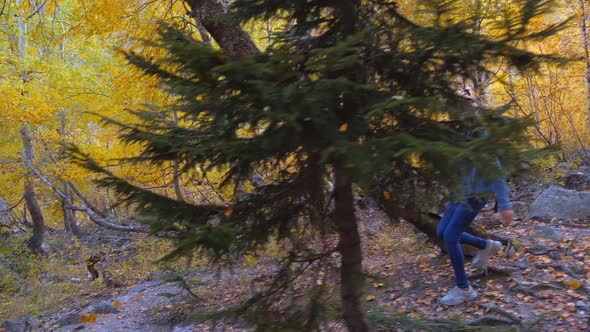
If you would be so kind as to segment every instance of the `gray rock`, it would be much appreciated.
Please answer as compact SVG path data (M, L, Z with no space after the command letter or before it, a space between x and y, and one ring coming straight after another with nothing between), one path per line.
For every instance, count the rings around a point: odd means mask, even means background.
M378 231L373 228L366 228L364 231L365 235L372 237L372 236L376 236L378 233Z
M530 267L531 264L527 261L519 261L515 262L511 262L507 263L507 265L521 269L525 269L529 267Z
M580 300L576 302L575 305L577 308L581 309L586 308L586 303L583 301Z
M29 332L38 331L39 327L40 327L41 323L38 319L30 317L26 317L15 321L5 321L1 326L5 331L10 332Z
M585 270L584 267L580 266L576 264L569 264L568 267L573 273L578 274L585 274Z
M545 238L550 239L554 241L559 242L563 239L564 235L564 232L560 229L556 227L550 226L549 226L536 233L534 236L538 238Z
M527 219L535 218L547 221L554 219L569 219L590 218L590 192L580 192L559 187L551 187L539 195L533 204L527 217Z
M530 250L534 253L544 253L548 252L551 248L546 244L542 242L536 241L535 242L531 248Z
M548 255L551 259L555 261L559 261L561 260L561 256L559 252L555 251L552 251L548 253Z
M92 312L99 314L112 314L121 312L114 306L114 302L100 301L94 306Z
M195 325L188 325L184 326L177 326L173 327L173 328L172 332L190 332L195 330Z
M590 167L582 167L571 171L561 179L563 184L564 188L572 190L581 191L585 190L590 189Z
M57 322L57 325L61 327L64 326L80 323L80 314L78 313L72 313L64 317Z
M525 203L526 202L514 201L516 202L512 202L513 208L515 215L515 217L522 217L526 216L529 210L529 204Z
M10 222L10 211L8 211L9 206L8 205L8 204L4 199L0 198L0 224L3 225L8 225Z

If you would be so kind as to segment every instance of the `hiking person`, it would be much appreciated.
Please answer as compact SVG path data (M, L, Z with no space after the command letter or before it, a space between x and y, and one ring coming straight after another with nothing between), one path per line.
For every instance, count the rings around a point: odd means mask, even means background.
M504 226L509 226L513 218L513 211L509 196L509 189L503 177L495 180L486 180L475 166L467 167L463 179L463 184L465 200L462 202L456 201L452 198L447 204L437 229L437 237L443 240L454 271L456 286L440 301L446 305L457 305L475 299L477 294L468 281L464 265L464 257L461 244L468 244L479 249L472 262L472 267L480 269L486 269L490 258L500 251L502 246L501 242L477 237L466 232L466 230L478 214L485 206L487 202L486 195L494 194Z

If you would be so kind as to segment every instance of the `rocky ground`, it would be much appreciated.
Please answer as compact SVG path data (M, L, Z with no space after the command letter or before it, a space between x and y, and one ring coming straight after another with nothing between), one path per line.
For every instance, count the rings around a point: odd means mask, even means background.
M518 217L513 226L503 228L490 209L483 212L478 222L491 232L511 240L511 244L492 260L489 271L472 271L468 262L467 267L471 281L479 296L476 300L456 307L440 305L440 299L453 286L452 271L448 258L434 245L426 242L423 236L416 235L412 226L403 222L392 225L386 216L376 208L370 206L358 210L359 217L363 222L363 246L366 272L371 276L366 299L368 310L392 316L401 316L436 322L458 318L472 326L487 325L502 325L501 330L538 331L589 331L590 322L590 218L582 218L583 209L590 207L590 170L585 177L580 174L571 172L558 183L559 187L529 185L512 193ZM221 308L230 303L235 303L251 292L251 279L273 272L272 259L252 262L234 271L199 271L192 275L200 281L190 285L166 282L158 275L132 288L106 292L87 301L75 303L47 317L23 319L3 326L8 331L35 331L246 331L244 322L220 323L216 325L189 323L186 314L191 308L200 307L210 309ZM329 329L337 331L344 329L339 322L334 322ZM568 206L571 201L568 197L577 197L576 205ZM436 324L429 326L437 331Z

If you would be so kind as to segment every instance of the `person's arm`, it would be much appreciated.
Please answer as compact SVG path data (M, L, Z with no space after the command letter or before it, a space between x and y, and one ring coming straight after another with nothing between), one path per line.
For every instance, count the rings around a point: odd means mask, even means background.
M507 226L511 224L513 217L512 203L510 202L509 191L508 185L504 179L501 178L492 182L492 190L496 197L498 211L499 211L505 225Z

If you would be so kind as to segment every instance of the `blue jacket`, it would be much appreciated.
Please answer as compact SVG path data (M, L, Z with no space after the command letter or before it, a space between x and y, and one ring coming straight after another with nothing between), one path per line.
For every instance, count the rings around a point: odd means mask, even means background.
M487 180L480 175L476 167L472 167L463 177L463 184L464 194L466 198L471 198L488 194L495 194L496 199L498 206L498 210L501 211L512 209L512 205L510 201L508 185L503 177L501 177L495 180Z

